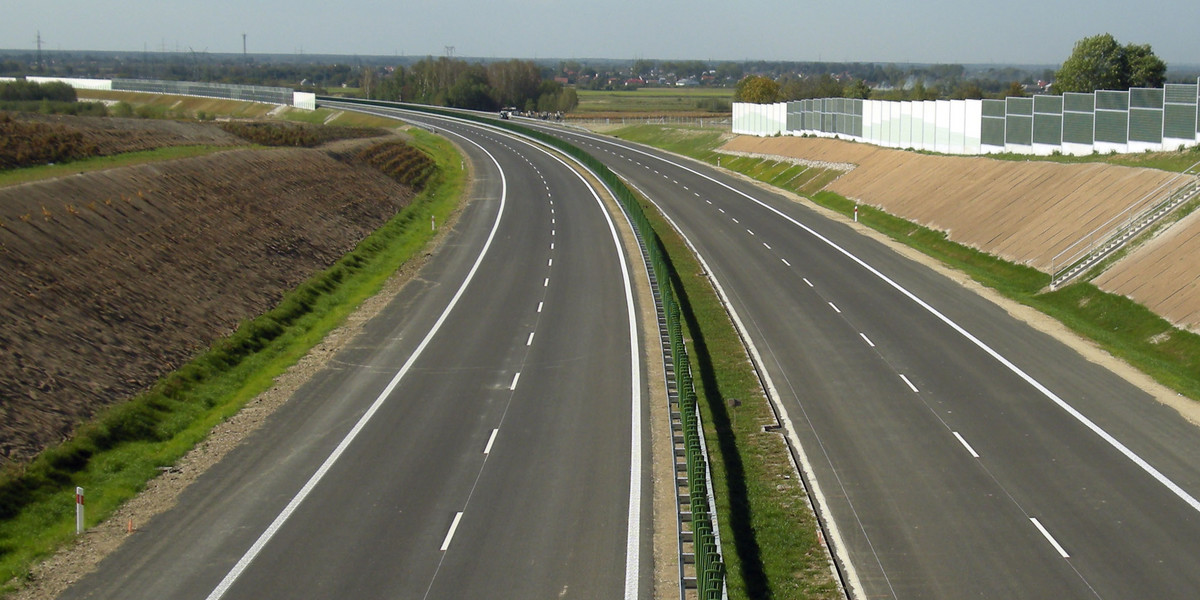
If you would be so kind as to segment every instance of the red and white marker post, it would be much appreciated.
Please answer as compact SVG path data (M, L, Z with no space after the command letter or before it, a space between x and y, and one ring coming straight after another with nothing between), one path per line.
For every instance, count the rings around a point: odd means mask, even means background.
M76 503L76 531L77 535L82 534L84 530L84 489L81 487L76 487L75 501Z

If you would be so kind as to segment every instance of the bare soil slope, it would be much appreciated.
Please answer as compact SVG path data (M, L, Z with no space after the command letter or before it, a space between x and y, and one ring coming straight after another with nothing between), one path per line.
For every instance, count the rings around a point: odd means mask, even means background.
M246 145L246 141L217 127L205 124L171 120L94 117L80 117L60 115L43 115L24 113L10 113L10 117L18 121L49 124L64 131L79 133L86 144L96 146L98 155L109 155L171 146L188 145L229 146Z
M774 155L836 163L852 163L859 166L828 185L826 189L907 219L946 232L951 240L1045 271L1052 270L1055 256L1095 229L1115 219L1120 221L1125 210L1136 212L1158 198L1161 192L1183 186L1186 178L1162 171L1101 164L1063 164L1036 161L1018 162L976 157L933 156L831 139L787 137L767 138L739 136L726 143L722 150Z
M1096 278L1093 283L1107 291L1129 297L1176 325L1195 331L1200 331L1200 264L1195 258L1200 255L1200 212L1194 212L1125 257Z
M235 150L197 158L123 168L0 189L0 429L0 466L29 458L50 443L66 437L80 421L104 407L135 394L247 319L274 305L284 293L316 271L331 264L410 201L413 192L369 167L347 165L318 150L283 149L265 151ZM222 143L225 133L209 127L205 143ZM162 136L176 135L173 124L163 126ZM185 131L192 144L199 138Z

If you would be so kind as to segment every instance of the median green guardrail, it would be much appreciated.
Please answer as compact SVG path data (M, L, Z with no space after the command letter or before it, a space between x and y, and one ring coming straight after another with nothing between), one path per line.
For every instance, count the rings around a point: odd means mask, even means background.
M659 286L662 303L665 309L684 430L684 440L698 596L703 600L721 600L725 571L714 530L712 508L709 504L707 458L701 448L701 435L697 403L690 363L683 337L681 311L670 284ZM396 108L473 121L513 131L560 150L593 171L614 194L642 239L649 255L647 259L659 282L672 281L664 249L635 195L614 172L586 151L551 135L510 122L468 113L446 110L425 106L376 101L318 97L318 101L325 100L389 108Z

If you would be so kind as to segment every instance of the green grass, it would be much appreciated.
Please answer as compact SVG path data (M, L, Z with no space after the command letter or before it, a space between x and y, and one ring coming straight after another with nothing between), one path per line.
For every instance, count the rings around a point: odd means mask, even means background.
M578 90L579 104L574 112L585 115L591 113L648 113L661 114L710 112L706 106L715 101L726 104L732 102L734 90L730 88L675 88L642 88L631 91ZM723 114L729 110L722 110Z
M786 444L780 435L763 431L763 426L774 424L774 418L732 323L690 249L648 202L642 205L668 256L672 281L681 309L689 350L697 374L696 387L710 451L710 463L730 599L764 598L795 599L836 598L839 594L824 549L818 544L817 525L800 481L795 477ZM732 407L730 399L741 401Z
M1050 276L1027 266L1014 264L946 239L946 235L868 206L859 206L859 222L943 262L1009 298L1055 318L1086 339L1094 341L1110 353L1123 359L1169 388L1190 398L1200 400L1200 336L1177 328L1145 307L1118 295L1107 293L1088 282L1077 283L1054 292L1046 291ZM661 126L634 126L613 132L620 137L666 149L713 163L716 145L711 136L699 136L695 131ZM1175 152L1083 157L1045 157L1066 162L1087 162L1101 159L1108 163L1179 170L1200 160L1200 149L1194 148ZM856 203L833 193L819 190L833 173L827 171L803 185L792 184L783 187L807 197L814 203L851 217ZM742 157L723 157L722 166L745 174L770 172L766 167L774 161Z
M73 539L73 488L81 485L88 493L87 525L99 523L158 474L158 467L172 464L205 438L212 427L236 413L246 402L271 386L276 378L343 321L365 299L373 295L400 266L423 249L433 235L428 226L432 215L443 223L460 203L466 183L459 157L449 142L415 129L412 143L432 155L442 171L412 204L362 242L352 252L284 297L277 308L251 321L176 372L163 378L150 392L110 409L80 429L72 439L44 452L28 466L0 475L0 582L7 582L7 589L27 575L32 564Z
M1150 168L1173 172L1182 172L1200 161L1200 145L1174 151L1148 152L1134 154L1098 153L1080 156L1064 155L1035 156L1009 153L991 154L987 157L1003 160L1016 161L1047 161L1067 164L1100 163L1133 167Z
M167 160L196 157L223 151L249 148L253 146L224 146L190 145L188 146L177 146L91 158L69 162L0 171L0 187L81 173Z
M311 111L293 108L285 109L280 116L287 120L316 124L324 124L338 126L394 129L401 125L396 120L352 111L343 111L325 108L321 108Z

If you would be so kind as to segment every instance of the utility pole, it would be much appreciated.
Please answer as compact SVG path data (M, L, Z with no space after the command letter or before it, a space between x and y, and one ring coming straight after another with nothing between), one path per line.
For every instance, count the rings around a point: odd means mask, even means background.
M243 40L243 54L244 62L248 65L247 44L247 34L243 32L242 36Z
M40 35L40 30L37 30L36 43L37 51L36 60L39 71L44 71L44 65L42 56L42 52L43 40Z

